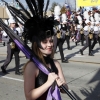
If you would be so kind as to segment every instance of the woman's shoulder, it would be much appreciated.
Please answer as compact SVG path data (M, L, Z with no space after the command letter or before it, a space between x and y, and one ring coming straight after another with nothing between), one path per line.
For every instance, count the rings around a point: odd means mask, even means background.
M27 70L28 71L37 69L36 68L36 66L34 62L29 60L24 66L24 71Z
M30 60L26 62L28 63L25 64L25 66L34 65L34 62Z

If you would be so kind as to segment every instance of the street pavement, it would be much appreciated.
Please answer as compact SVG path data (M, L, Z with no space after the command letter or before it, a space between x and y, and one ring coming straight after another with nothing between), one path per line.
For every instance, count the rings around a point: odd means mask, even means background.
M84 53L83 57L79 52L79 48L80 50L83 46L82 47L79 42L78 47L77 45L76 47L74 42L71 42L71 46L72 50L68 50L67 47L66 49L67 45L65 41L63 48L64 50L64 56L68 59L69 63L61 63L60 56L58 48L55 54L54 59L57 59L61 64L64 75L69 88L69 90L77 99L78 100L100 100L100 48L98 44L96 44L96 45L93 52L94 54L94 56L88 56L88 48L82 53ZM1 68L0 71L0 100L25 100L23 84L24 83L23 78L23 76L15 75L14 68L15 65L14 56L12 61L7 68L7 72L8 70L9 74L5 75L1 72ZM6 45L5 47L0 44L0 67L4 62L7 54L6 51ZM24 64L28 61L22 52L20 52L20 70L22 71ZM62 98L62 100L72 100L65 94L61 94Z

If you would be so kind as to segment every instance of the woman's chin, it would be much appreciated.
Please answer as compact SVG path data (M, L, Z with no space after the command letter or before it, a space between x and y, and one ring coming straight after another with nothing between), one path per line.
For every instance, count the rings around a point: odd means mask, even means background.
M44 54L49 55L53 52L48 51L50 52L48 52Z

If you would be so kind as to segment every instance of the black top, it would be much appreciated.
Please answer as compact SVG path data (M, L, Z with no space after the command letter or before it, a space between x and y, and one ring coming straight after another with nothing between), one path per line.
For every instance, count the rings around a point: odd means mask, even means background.
M36 78L35 84L35 88L39 87L44 84L47 80L48 79L48 75L47 75L40 70L39 69L39 73L37 77ZM52 59L49 57L44 57L45 60L48 65L49 62L51 66L51 70L50 68L47 69L51 72L56 72L54 73L58 74L58 70L55 65L53 59ZM48 91L46 91L42 96L37 99L38 100L46 100L47 95Z

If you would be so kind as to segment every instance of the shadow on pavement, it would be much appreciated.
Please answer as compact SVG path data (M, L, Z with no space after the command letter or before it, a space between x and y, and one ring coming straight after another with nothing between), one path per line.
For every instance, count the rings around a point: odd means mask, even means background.
M74 46L71 46L71 50L72 49L76 47L76 45L72 45ZM78 46L79 45L77 45L77 46Z
M86 84L88 84L98 81L98 83L95 88L89 87L88 91L86 88L84 88L80 90L81 94L85 96L86 98L84 100L100 100L100 70L98 70L98 71L94 77ZM73 91L72 92L73 94L77 99L78 100L83 100L82 98L77 95L78 94Z
M2 63L6 60L1 60L0 63Z
M23 70L23 68L25 64L25 63L21 64L20 63L20 68L22 68Z
M97 49L93 50L93 54L96 54L94 53L100 52L100 50L99 52L100 48L95 48Z
M0 76L4 76L8 74L11 74L9 73L14 71L15 73L15 68L9 68L11 69L6 69L8 73L6 74L2 73L2 71L0 71ZM22 64L21 63L19 68L20 68L22 69L18 69L22 71L23 68L25 63ZM9 67L9 66L8 65L8 67Z
M77 54L79 54L79 51L77 51L75 52L70 54L65 57L68 59L69 59L73 57Z

